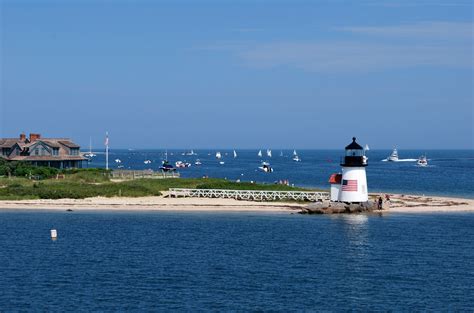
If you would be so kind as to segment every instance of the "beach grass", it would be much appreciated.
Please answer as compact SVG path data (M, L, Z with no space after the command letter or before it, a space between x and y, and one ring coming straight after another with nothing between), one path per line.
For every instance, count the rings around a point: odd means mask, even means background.
M102 169L81 169L64 171L52 178L37 180L33 180L26 177L0 177L0 200L50 199L59 199L66 198L79 199L102 196L103 197L134 197L157 196L161 195L163 191L167 191L171 188L225 189L244 190L275 190L279 191L290 190L305 190L300 188L276 184L259 184L247 182L234 182L222 179L210 178L180 178L158 179L141 179L117 182L110 181L110 173Z

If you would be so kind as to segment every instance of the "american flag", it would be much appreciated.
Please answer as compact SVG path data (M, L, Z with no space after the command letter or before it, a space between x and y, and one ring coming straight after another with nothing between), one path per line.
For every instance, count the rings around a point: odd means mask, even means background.
M343 180L342 183L342 191L358 191L357 180Z

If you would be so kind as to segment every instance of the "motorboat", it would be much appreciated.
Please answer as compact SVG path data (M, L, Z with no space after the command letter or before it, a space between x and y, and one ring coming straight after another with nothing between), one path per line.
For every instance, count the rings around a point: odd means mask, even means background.
M202 165L202 163L198 158L195 162L195 165L200 166L198 165Z
M262 162L261 166L258 168L264 172L269 173L273 172L273 169L268 162Z
M117 163L121 163L122 161L121 160L117 158L118 159L115 159L116 164Z
M185 155L190 156L196 155L198 154L193 151L193 150L189 150L191 151L185 153Z
M420 166L424 167L428 165L427 159L425 155L423 155L419 157L417 161L417 165Z
M145 159L144 164L150 164L153 162L150 160L146 160Z
M166 160L164 160L163 162L162 160L162 165L159 169L163 171L164 172L169 172L177 170Z
M224 161L220 161L219 163L220 165L224 165L226 163Z
M397 149L395 148L387 159L387 161L396 162L399 160L398 153Z
M175 162L176 169L177 168L187 168L191 166L191 163L189 163L181 161L179 161Z

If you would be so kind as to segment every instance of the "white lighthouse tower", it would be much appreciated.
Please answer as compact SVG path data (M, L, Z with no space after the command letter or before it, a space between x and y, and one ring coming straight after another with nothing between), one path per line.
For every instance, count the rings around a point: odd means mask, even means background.
M342 170L341 185L338 196L339 201L344 202L364 202L368 201L368 191L366 173L365 167L367 166L367 159L363 147L356 143L356 138L353 136L353 142L345 147L345 156L341 162Z

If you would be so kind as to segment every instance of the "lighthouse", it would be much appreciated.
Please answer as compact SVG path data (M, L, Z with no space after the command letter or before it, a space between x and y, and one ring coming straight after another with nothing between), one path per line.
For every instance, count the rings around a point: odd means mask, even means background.
M340 179L340 187L338 191L338 200L342 202L364 202L368 201L368 193L366 173L365 167L367 166L367 159L363 147L358 144L355 137L352 138L352 143L345 147L345 155L341 162L342 172Z

